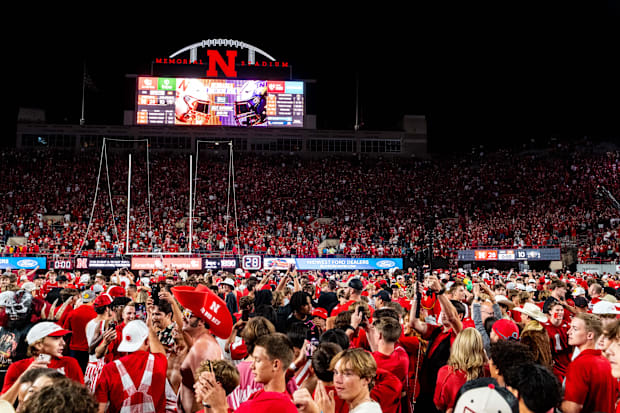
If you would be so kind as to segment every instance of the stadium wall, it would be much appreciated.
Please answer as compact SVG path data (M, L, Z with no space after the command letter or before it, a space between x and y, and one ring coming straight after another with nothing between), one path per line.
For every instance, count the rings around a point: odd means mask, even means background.
M181 127L112 126L98 125L54 125L34 123L18 123L16 131L16 148L25 150L40 149L51 149L77 151L100 148L104 138L125 140L129 142L115 142L109 149L128 149L137 148L141 143L128 141L149 138L151 150L162 150L195 153L197 141L232 141L235 151L267 153L293 153L303 156L324 156L328 154L347 155L361 157L407 157L428 158L427 137L424 128L417 128L410 132L400 131L340 131L301 129L215 128Z

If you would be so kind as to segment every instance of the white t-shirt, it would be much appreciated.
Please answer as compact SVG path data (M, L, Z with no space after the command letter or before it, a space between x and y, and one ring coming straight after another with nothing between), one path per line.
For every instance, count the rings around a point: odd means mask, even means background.
M359 404L355 409L349 411L351 412L348 413L382 413L382 408L381 410L380 404L374 401L370 401Z

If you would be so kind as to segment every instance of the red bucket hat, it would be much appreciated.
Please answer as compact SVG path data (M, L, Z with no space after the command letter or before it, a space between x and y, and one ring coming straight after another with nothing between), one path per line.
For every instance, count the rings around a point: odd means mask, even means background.
M223 339L228 338L231 333L233 324L231 315L224 301L205 286L200 283L197 287L181 286L171 288L172 293L181 305L208 323L211 331L217 336Z

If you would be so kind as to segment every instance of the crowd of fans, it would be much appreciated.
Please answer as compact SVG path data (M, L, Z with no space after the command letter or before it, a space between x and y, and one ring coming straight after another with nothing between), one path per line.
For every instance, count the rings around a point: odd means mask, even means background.
M26 412L255 412L366 412L549 412L556 408L564 412L617 412L620 386L620 274L602 276L565 272L437 271L424 273L408 270L360 272L299 272L292 266L286 271L187 272L168 269L135 274L123 268L111 274L50 271L10 272L0 275L0 338L1 408Z
M523 154L510 150L426 160L329 158L325 159L305 159L295 156L236 154L234 162L234 192L230 190L229 157L200 156L195 192L194 239L188 240L189 169L186 155L151 152L148 172L145 151L133 154L130 230L130 251L165 252L187 251L190 241L193 251L204 252L258 253L273 256L339 254L350 256L412 256L424 250L432 242L434 255L454 261L458 250L479 248L554 247L577 248L579 262L617 261L620 255L618 209L598 188L604 187L612 194L620 194L620 156L618 152L597 153L568 146ZM100 153L24 152L6 150L0 157L5 169L0 189L4 196L0 209L1 237L6 242L11 236L26 236L27 244L20 247L5 246L4 254L118 254L125 250L128 164L126 154L111 153L102 165L99 182ZM98 181L99 187L92 222L90 217ZM338 240L330 247L321 244L326 238ZM61 216L57 221L43 218L50 215Z

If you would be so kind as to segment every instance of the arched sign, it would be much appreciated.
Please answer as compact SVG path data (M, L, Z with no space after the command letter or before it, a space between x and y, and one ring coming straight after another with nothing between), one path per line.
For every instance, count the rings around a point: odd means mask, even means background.
M207 77L218 77L218 67L224 76L229 77L237 77L237 73L235 67L237 63L241 66L270 67L288 67L288 62L281 62L262 50L252 45L241 41L228 39L209 39L186 46L173 53L167 58L157 58L154 62L162 64L191 64L206 65L208 68L206 73ZM237 61L237 50L231 50L236 49L247 50L247 60ZM206 55L204 60L199 56L198 49L206 49ZM228 48L225 53L225 58L217 48ZM257 54L265 58L267 60L258 61L255 59ZM185 53L189 53L189 58L184 58L180 57Z

